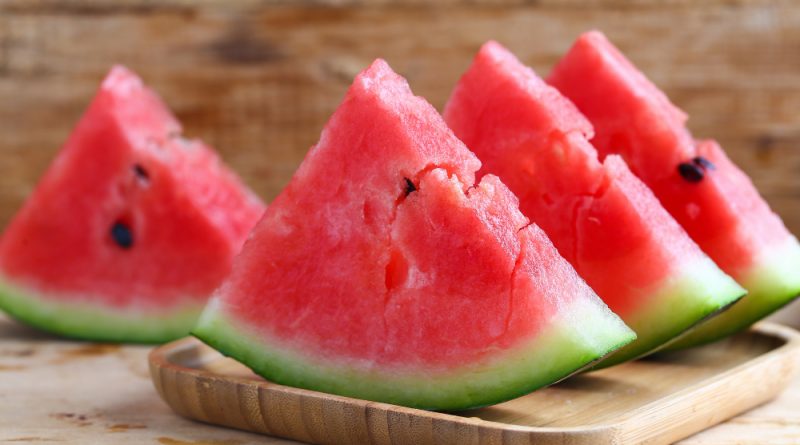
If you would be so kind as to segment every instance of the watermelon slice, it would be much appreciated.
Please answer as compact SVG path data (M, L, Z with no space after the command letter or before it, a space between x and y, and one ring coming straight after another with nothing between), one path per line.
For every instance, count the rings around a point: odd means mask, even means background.
M608 156L602 165L589 141L593 131L591 125L575 106L497 43L489 42L482 47L471 66L458 83L445 109L445 120L460 139L475 152L484 165L478 174L496 174L519 198L522 212L545 231L560 252L614 312L618 314L637 334L637 340L615 353L601 364L606 366L635 358L652 351L743 296L745 291L711 261L663 208L653 194L628 169L624 161L617 156Z
M88 109L31 196L0 239L0 307L18 319L45 330L72 337L108 341L161 342L188 334L207 299L229 271L233 256L240 248L247 234L263 212L264 206L204 143L180 138L181 126L157 96L143 86L139 78L121 66L112 69Z
M650 187L664 206L709 256L748 291L749 295L732 308L677 343L676 347L707 343L743 329L788 303L800 293L800 245L759 195L747 176L728 159L714 141L695 141L685 125L687 115L677 108L599 32L590 32L581 36L569 52L555 68L548 81L574 102L596 127L594 142L602 157L614 152L622 155L635 173Z
M193 333L225 354L230 355L273 382L378 401L439 410L452 410L497 403L561 379L632 340L635 335L612 313L558 253L543 233L520 214L516 198L496 177L488 176L476 185L473 176L481 164L448 129L434 108L411 92L405 80L380 59L359 76L285 190L272 203L234 263L232 274L213 297Z

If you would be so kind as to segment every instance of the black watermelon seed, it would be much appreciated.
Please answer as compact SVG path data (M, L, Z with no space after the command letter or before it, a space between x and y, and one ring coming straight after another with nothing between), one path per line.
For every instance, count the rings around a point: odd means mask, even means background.
M137 163L133 165L133 170L137 177L144 180L149 180L149 174L145 168L140 165L140 164Z
M696 165L704 169L709 170L715 170L715 166L712 162L701 156L699 156L692 159L692 162Z
M700 182L704 177L704 173L702 168L692 163L682 163L678 165L678 172L686 181L694 183Z
M117 221L112 225L110 233L112 238L118 246L124 249L128 249L132 247L134 241L132 232L130 228L124 222Z
M410 194L418 189L416 187L410 179L406 178L404 178L405 182L405 193L407 197Z

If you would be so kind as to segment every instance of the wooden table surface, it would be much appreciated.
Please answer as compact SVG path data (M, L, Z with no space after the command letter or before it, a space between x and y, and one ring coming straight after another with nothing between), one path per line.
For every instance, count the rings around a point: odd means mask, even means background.
M65 341L29 329L0 315L0 443L134 444L203 445L289 444L294 442L196 423L178 417L161 401L152 386L147 369L149 347L106 345ZM790 387L772 402L682 441L683 445L736 444L800 444L800 375Z

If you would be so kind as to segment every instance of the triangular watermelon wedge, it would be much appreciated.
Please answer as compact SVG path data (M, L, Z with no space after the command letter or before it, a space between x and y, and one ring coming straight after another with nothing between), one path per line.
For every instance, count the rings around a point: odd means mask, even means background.
M380 60L360 74L286 189L272 203L234 263L233 272L213 298L193 334L274 382L371 400L439 410L455 410L501 402L562 379L634 339L634 334L610 311L558 253L543 233L519 213L517 199L496 177L487 176L477 185L473 179L481 163L450 131L434 108L411 92L406 82Z
M597 152L587 140L593 135L592 126L574 105L496 42L487 42L456 86L443 114L454 133L474 151L484 165L478 174L494 173L519 197L521 211L545 231L559 251L613 311L637 333L637 340L606 359L600 366L608 366L649 353L741 298L746 292L711 261L663 208L651 191L629 171L624 161L617 156L608 156L604 163L599 162Z
M728 310L672 346L677 348L710 342L741 330L783 306L800 294L800 244L761 197L747 176L727 158L719 146L713 141L696 142L685 125L687 115L680 110L599 32L590 32L581 36L552 72L548 81L574 102L595 126L596 136L592 141L602 156L615 153L624 157L634 173L651 188L663 205L710 257L748 291L748 296Z
M144 86L139 78L123 67L114 67L105 79L92 103L32 194L0 238L0 307L18 319L45 330L72 337L107 341L160 342L186 335L195 322L206 300L230 270L231 260L262 213L264 206L204 143L180 137L181 126L158 97Z

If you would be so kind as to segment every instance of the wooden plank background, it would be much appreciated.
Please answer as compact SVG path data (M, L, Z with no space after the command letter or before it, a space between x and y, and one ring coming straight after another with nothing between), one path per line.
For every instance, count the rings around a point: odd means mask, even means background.
M165 98L186 126L186 134L208 140L262 197L270 201L286 183L355 75L375 57L383 57L409 79L413 89L441 109L451 88L481 43L493 37L508 47L544 75L580 32L592 28L603 29L679 106L691 113L690 125L697 135L718 137L733 159L751 175L758 187L795 233L800 233L800 10L791 2L709 0L696 7L682 1L590 2L448 1L446 5L420 6L408 1L372 3L323 1L279 2L82 1L60 2L14 0L0 3L0 226L4 226L30 191L87 104L100 79L113 63L122 63L138 72Z
M795 234L800 232L800 6L794 1L739 0L599 1L448 0L440 3L415 0L220 1L77 0L69 2L25 0L0 0L0 227L4 227L30 191L84 109L105 72L116 62L135 70L162 95L183 122L188 136L202 138L216 147L228 163L267 201L275 197L291 176L357 72L380 56L409 79L413 89L441 109L452 87L480 45L489 38L499 40L544 75L581 31L600 28L681 107L691 114L690 126L698 137L717 137Z

